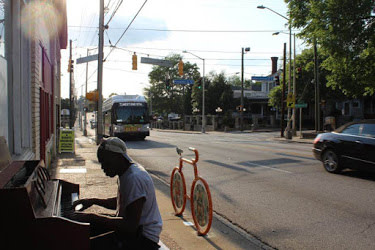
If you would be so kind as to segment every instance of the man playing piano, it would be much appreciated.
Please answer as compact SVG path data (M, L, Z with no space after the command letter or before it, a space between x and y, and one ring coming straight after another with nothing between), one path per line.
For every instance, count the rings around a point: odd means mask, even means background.
M156 199L154 187L152 179L143 167L135 164L126 152L126 144L120 139L115 137L111 137L102 141L97 151L97 156L100 163L105 174L110 177L118 176L118 190L117 197L106 199L100 199L94 198L78 200L72 204L76 211L70 218L74 220L90 223L91 239L91 249L159 249L158 242L162 227L162 221ZM88 208L93 205L98 205L110 209L116 210L116 216L114 217L91 213L79 212Z

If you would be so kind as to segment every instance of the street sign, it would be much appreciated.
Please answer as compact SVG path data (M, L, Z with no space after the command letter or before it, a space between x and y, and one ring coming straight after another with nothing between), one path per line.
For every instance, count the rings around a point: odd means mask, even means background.
M183 85L190 84L194 84L194 80L188 79L175 79L174 81L173 79L173 84L179 84Z
M76 64L86 63L86 62L98 60L98 54L94 54L96 55L92 55L85 57L78 58L76 61Z
M61 129L60 131L59 150L60 154L62 152L74 152L75 150L75 146L74 139L75 141L74 130L72 129Z
M157 59L146 57L141 57L141 63L150 64L161 66L168 67L173 67L174 65L175 64L171 61L159 59Z
M252 75L251 80L260 81L274 81L274 77L272 76L253 76Z
M295 103L295 108L307 108L307 103L297 103L296 105Z

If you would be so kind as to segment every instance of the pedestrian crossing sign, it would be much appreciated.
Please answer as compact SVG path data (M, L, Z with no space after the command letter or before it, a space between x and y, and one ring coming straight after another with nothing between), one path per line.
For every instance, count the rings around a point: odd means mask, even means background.
M292 94L294 93L289 93L287 96L287 107L290 108L294 108L295 106L295 95Z

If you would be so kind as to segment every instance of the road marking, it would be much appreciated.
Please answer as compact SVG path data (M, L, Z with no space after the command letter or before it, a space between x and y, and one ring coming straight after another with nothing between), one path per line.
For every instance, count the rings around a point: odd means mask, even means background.
M258 151L263 151L275 153L280 154L285 152L285 150L281 149L280 150L270 149L270 148L269 144L268 146L256 145L252 145L238 144L238 146L241 146L245 148L252 148L260 150ZM305 154L300 154L294 153L287 156L294 157L304 157L308 158L310 156ZM310 155L312 161L313 158L311 154L311 156ZM261 149L263 148L267 149L265 150ZM292 150L291 148L290 150Z
M248 162L245 162L244 165L247 164L255 166L269 169L281 172L292 174L292 173L294 173L289 171L276 168L262 165Z
M63 168L65 169L60 169L59 173L84 173L88 172L86 170L86 168Z

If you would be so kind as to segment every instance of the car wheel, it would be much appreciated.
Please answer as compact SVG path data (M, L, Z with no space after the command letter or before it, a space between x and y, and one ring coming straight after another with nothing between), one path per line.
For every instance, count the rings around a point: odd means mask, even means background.
M325 170L330 173L337 173L341 172L342 169L340 164L339 163L339 159L336 153L333 151L329 149L328 148L323 154L322 160Z

